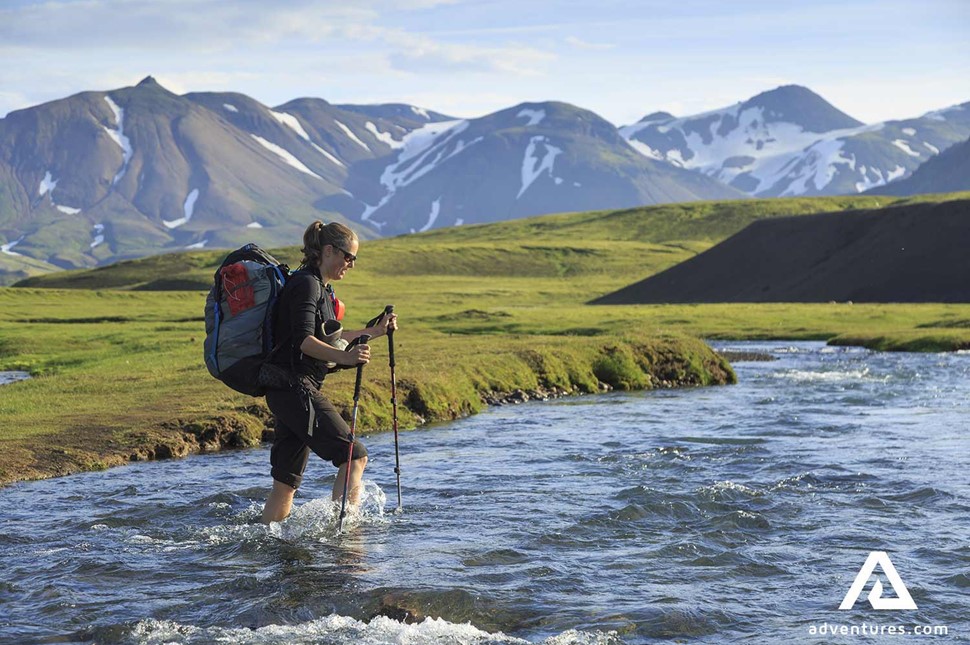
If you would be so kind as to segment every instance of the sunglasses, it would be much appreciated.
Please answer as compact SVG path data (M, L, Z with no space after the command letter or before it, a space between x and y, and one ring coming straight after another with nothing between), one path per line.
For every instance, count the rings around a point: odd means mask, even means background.
M340 247L335 245L331 245L335 249L343 253L345 263L350 264L356 262L358 256L352 254Z

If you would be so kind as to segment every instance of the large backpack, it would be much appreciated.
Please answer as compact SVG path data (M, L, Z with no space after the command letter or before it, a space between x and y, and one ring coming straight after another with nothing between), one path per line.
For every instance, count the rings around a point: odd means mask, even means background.
M206 339L204 345L204 355L206 366L211 374L236 391L253 396L262 396L267 389L260 383L260 370L276 348L277 341L273 328L279 297L290 274L290 269L254 244L248 244L228 255L214 275L214 283L207 298L205 308Z

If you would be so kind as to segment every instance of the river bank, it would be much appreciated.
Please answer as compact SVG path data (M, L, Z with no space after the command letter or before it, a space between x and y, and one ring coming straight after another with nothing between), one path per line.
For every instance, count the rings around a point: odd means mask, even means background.
M564 343L562 338L539 336L506 338L501 347L486 347L472 339L450 336L415 341L397 339L399 423L402 430L474 414L490 406L618 389L631 390L727 384L737 381L728 362L699 340L677 335L642 339L615 337ZM192 454L255 446L272 438L272 418L263 400L237 395L207 376L199 365L188 368L214 400L197 412L180 397L179 380L169 384L169 391L155 391L156 399L139 410L120 411L114 417L94 416L81 420L68 416L52 431L24 437L18 442L3 441L6 449L0 454L0 485L103 469L137 461L186 457ZM366 369L358 420L361 435L391 429L390 381L384 355L379 354ZM344 417L350 420L352 369L329 376L324 388ZM62 373L43 375L5 388L64 389L70 387ZM125 381L118 383L116 393L123 391Z

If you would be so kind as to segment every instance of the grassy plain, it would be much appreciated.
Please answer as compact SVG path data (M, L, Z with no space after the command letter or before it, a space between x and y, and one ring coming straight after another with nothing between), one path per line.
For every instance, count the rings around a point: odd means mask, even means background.
M591 306L584 302L668 267L708 248L756 218L885 205L898 199L859 197L711 203L667 206L608 213L577 213L443 231L363 243L358 266L336 289L349 308L346 327L355 328L393 302L402 322L396 340L402 428L476 412L485 405L481 394L544 389L591 393L606 383L618 389L732 382L731 368L695 338L740 339L818 339L890 349L930 351L970 347L970 305L750 304ZM179 456L200 449L258 443L268 418L262 402L233 392L210 377L202 364L204 290L225 252L212 251L159 256L88 271L57 274L31 280L31 284L69 288L0 288L0 370L29 370L33 379L4 386L0 398L0 483L120 464L132 458ZM389 380L383 338L366 370L361 425L365 430L390 427ZM326 388L339 407L350 408L352 371L329 376ZM296 264L297 248L277 249L278 258Z

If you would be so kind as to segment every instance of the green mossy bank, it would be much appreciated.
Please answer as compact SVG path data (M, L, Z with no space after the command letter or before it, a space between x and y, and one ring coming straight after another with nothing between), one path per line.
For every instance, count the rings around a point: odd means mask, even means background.
M34 378L4 386L0 409L0 484L99 469L135 461L176 457L237 447L252 447L272 437L271 418L263 400L239 395L209 377L195 355L201 341L187 326L171 325L169 331L154 330L158 344L137 345L140 323L99 322L95 323L40 323L47 326L80 328L103 338L91 338L74 354L52 362L36 361L5 344L3 368L32 369ZM402 330L396 337L399 418L402 429L477 413L489 405L616 389L638 389L734 383L735 377L730 365L699 340L677 334L658 338L602 337L594 339L519 335L501 340L426 332L412 336ZM365 368L359 422L361 434L390 429L392 414L386 344L375 343L375 360ZM353 369L328 376L325 389L344 416L350 419ZM113 342L107 327L115 327L116 342L124 338L125 353L115 356L96 345ZM18 345L30 349L26 337Z

